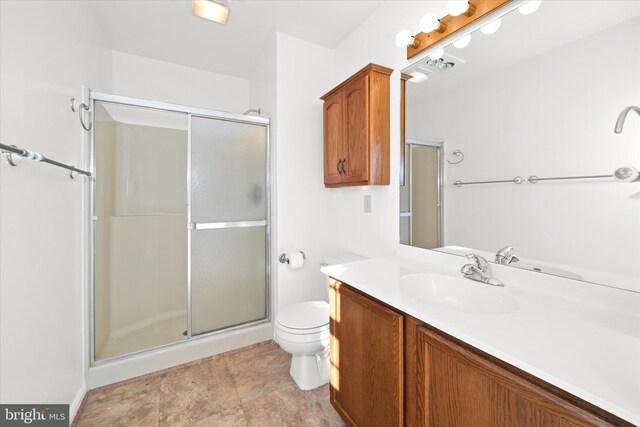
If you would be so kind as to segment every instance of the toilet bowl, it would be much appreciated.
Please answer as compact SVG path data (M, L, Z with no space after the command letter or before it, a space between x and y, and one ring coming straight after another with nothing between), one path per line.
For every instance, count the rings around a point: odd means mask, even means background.
M282 349L292 354L290 374L301 390L310 390L326 384L329 378L329 365L328 354L330 333L329 328L329 304L324 301L310 301L288 305L277 313L275 327L276 340Z
M292 354L290 374L300 389L310 390L321 386L329 382L329 343L330 339L329 316L329 304L324 301L307 301L289 305L279 310L276 316L274 327L276 340L282 349ZM343 253L325 257L324 265L340 264L364 259L363 257L349 253ZM327 279L327 293L328 291L328 277Z

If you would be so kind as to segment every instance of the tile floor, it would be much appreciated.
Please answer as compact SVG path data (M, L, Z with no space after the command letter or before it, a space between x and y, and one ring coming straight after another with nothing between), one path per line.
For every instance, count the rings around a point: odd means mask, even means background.
M330 404L328 385L308 392L299 390L289 375L290 355L279 348L275 343L270 341L241 349L91 391L73 425L82 426L204 426L208 427L239 426L340 426L345 425Z

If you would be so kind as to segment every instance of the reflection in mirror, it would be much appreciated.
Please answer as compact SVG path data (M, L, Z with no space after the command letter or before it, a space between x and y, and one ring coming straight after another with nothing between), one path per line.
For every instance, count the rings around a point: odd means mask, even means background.
M408 139L405 145L405 151L406 173L405 186L401 186L400 196L401 208L400 216L401 232L400 243L430 249L442 247L441 200L441 152L442 142L431 142Z
M601 1L577 2L560 0L544 3L534 14L511 13L503 17L499 30L491 35L475 30L467 47L461 48L448 45L441 59L421 58L402 72L415 76L406 83L406 185L401 188L400 227L401 243L461 255L475 252L505 265L640 291L640 183L632 168L640 168L640 119L631 111L620 134L613 133L616 121L624 108L640 104L640 1ZM442 141L439 155L430 141Z

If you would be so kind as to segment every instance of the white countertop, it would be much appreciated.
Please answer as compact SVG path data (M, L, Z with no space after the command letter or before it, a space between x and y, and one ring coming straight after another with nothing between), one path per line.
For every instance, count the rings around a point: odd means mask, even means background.
M376 258L322 268L324 273L483 351L550 383L634 424L640 424L640 293L628 291L499 266L491 266L493 275L504 282L506 286L498 289L519 302L519 310L508 314L474 314L429 303L418 299L400 288L400 278L409 274L430 273L461 277L459 269L467 260L463 258L431 254L428 259L407 254Z

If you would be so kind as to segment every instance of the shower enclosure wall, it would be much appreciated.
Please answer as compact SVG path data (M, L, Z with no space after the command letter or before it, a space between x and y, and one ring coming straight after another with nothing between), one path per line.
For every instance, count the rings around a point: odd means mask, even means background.
M93 141L92 236L92 364L213 334L267 322L269 317L269 175L268 119L212 111L93 92Z

